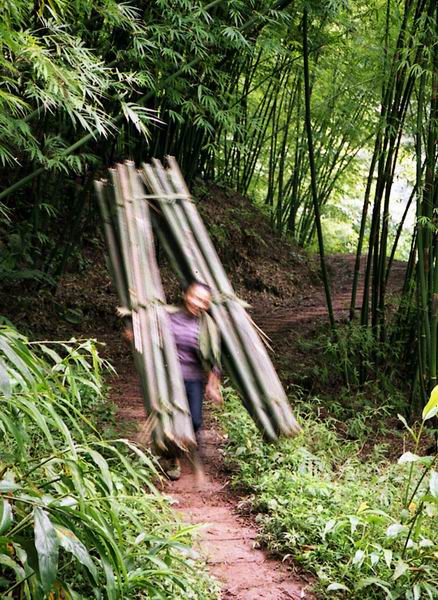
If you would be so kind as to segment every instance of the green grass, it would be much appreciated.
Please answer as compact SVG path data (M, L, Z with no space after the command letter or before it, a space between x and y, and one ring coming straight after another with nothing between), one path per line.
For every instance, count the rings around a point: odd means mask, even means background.
M290 557L315 574L315 587L320 597L370 598L438 598L438 529L435 524L438 513L438 490L435 486L434 458L420 459L406 456L404 460L415 460L408 464L392 464L385 460L377 448L368 462L360 457L360 442L340 439L328 423L319 420L302 406L301 422L305 432L296 439L282 441L276 445L265 444L233 393L229 391L225 410L220 418L228 437L226 460L232 472L233 485L245 496L240 506L255 514L260 527L261 538L269 549L283 557ZM424 471L424 477L412 499L414 489ZM406 493L411 468L413 473Z

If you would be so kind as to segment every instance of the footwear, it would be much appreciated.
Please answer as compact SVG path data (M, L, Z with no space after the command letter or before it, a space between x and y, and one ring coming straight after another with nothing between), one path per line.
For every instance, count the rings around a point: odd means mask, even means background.
M181 475L181 467L179 459L175 459L170 462L169 466L165 471L167 476L170 480L175 481L179 479Z

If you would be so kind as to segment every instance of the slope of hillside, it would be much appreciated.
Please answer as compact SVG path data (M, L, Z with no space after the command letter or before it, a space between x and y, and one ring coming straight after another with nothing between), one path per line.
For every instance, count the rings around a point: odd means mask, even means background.
M197 204L209 230L215 245L238 295L255 307L257 312L268 313L277 307L298 305L306 293L319 286L314 262L300 250L277 235L272 229L266 216L246 198L219 187L198 184L195 190ZM117 300L106 265L104 255L104 244L100 236L96 236L86 246L82 252L81 260L69 265L56 290L38 289L38 284L26 281L12 283L3 286L0 292L0 314L8 319L19 329L36 338L53 339L68 339L72 336L79 337L91 336L105 342L118 335L121 327L120 319L116 315ZM172 302L178 297L179 287L164 257L159 253L162 276L168 297ZM111 358L117 359L120 345L112 343L110 354ZM125 348L120 344L121 353L126 354Z

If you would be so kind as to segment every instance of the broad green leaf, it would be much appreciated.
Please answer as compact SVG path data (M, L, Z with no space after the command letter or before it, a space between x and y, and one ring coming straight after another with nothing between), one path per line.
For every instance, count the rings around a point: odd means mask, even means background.
M334 519L330 519L325 525L323 533L323 535L324 539L326 535L333 530L336 524L336 520Z
M421 596L421 589L420 585L416 584L413 588L413 596L414 600L420 600Z
M7 500L0 498L0 535L2 535L8 531L13 521L13 517L11 505Z
M389 568L391 565L393 554L392 550L388 549L384 549L383 551L385 562L386 563Z
M328 591L339 591L337 590L348 591L349 593L350 589L347 586L341 583L336 582L332 582L334 583L329 584L326 589Z
M423 410L422 415L423 420L427 420L433 417L438 411L438 385L433 388L429 400Z
M352 564L360 566L364 560L365 554L363 550L357 550L353 558Z
M90 556L86 547L77 537L72 531L58 524L54 524L54 526L60 546L70 553L83 565L88 569L96 583L98 579L97 569Z
M8 479L4 479L0 481L0 493L7 493L19 489L20 487L18 484L13 481L7 480Z
M38 507L34 507L34 522L35 544L38 556L39 571L41 583L43 588L46 592L50 591L56 578L58 563L59 543L56 531L46 512Z
M386 536L391 538L394 537L398 536L400 533L408 531L406 526L399 523L396 523L389 526L386 531Z
M396 567L393 575L393 579L396 580L400 577L409 569L409 565L405 562L401 560L400 560L396 563Z
M351 516L350 515L349 519L351 527L351 533L353 533L355 532L360 521L357 517Z
M416 462L422 459L421 458L421 457L413 453L408 451L403 454L398 460L398 464L402 464Z
M425 512L428 517L433 518L437 517L438 515L438 510L437 503L433 502L426 502L425 505Z
M431 494L434 498L438 498L438 473L434 470L431 471L431 476L429 485Z
M13 570L17 575L20 579L24 579L25 575L25 571L21 565L20 565L14 560L9 556L5 554L0 554L0 565L3 565Z

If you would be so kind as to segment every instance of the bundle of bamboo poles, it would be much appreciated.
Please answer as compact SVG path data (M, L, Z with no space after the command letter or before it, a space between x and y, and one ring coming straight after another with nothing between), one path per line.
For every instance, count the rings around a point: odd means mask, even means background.
M149 205L145 198L145 189L133 163L128 161L110 170L111 184L105 180L95 181L95 187L103 220L110 268L121 306L120 314L130 316L133 332L133 351L136 368L139 374L145 406L149 419L153 443L162 450L177 446L185 451L196 444L192 423L174 339L171 333L169 319L165 306L165 299L155 255Z
M205 227L194 204L175 159L169 156L168 161L169 167L165 169L159 160L155 160L150 164L144 164L142 172L143 180L151 194L150 201L159 209L160 215L157 230L163 246L183 285L196 279L211 286L213 300L211 313L220 331L223 344L225 369L240 392L244 405L267 439L274 441L281 434L292 437L302 431L294 416L285 393L264 345L253 322L247 313L242 302L238 299L226 274Z

